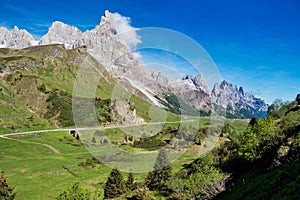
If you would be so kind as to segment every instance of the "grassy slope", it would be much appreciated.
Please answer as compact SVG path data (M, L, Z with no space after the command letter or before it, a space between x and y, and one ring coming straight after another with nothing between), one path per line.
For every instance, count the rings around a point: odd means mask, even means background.
M64 189L70 186L75 182L80 182L87 187L92 188L91 184L104 183L110 170L111 169L103 165L98 165L94 168L83 168L77 165L80 163L91 157L90 153L78 142L71 142L72 144L68 143L64 137L72 138L67 134L69 133L62 132L27 136L12 137L17 141L0 138L1 154L1 159L0 163L1 169L5 170L11 184L16 186L16 191L18 192L17 199L53 199ZM53 147L51 148L42 144L47 144Z
M90 57L83 51L79 52L77 49L71 50L65 50L61 45L53 45L49 46L41 46L20 50L0 49L0 64L13 67L26 65L28 66L14 69L11 75L4 75L0 81L0 126L0 134L14 132L52 128L55 126L65 126L58 121L60 113L56 112L45 115L49 111L47 99L52 91L59 91L58 95L63 93L61 101L67 101L71 103L74 83L78 72L81 68L83 63L90 63L102 73L102 78L98 80L96 75L96 81L99 82L95 95L94 96L103 100L110 99L114 90L118 88L124 92L127 91L122 87L117 85L117 83L105 70L97 61ZM148 112L151 107L151 104L132 94L130 101L136 110L138 115L147 121L151 120ZM174 121L178 120L177 115L168 112L167 117L167 121ZM64 112L69 114L72 119L71 110ZM44 91L39 90L44 85ZM69 95L68 99L63 98L67 95Z
M248 174L242 177L239 181L235 183L235 187L230 187L227 192L222 199L230 199L235 200L242 199L247 200L270 199L280 199L291 200L299 198L300 184L299 170L300 168L300 160L298 160L290 165L280 167L277 169L271 172L260 174L255 173L251 172Z
M22 101L20 102L15 99L11 86L3 81L0 81L0 133L6 133L21 130L27 131L28 130L37 130L45 128L51 128L52 126L48 121L39 117L38 115L31 112Z

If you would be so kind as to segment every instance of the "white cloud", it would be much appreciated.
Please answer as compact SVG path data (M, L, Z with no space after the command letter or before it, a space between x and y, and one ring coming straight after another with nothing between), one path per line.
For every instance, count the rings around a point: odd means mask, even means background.
M127 46L127 47L130 51L134 51L139 43L141 43L140 37L137 33L137 31L138 29L131 26L130 23L131 23L130 18L122 16L118 13L112 13L110 18L111 20L111 25L113 29L115 29L122 43Z

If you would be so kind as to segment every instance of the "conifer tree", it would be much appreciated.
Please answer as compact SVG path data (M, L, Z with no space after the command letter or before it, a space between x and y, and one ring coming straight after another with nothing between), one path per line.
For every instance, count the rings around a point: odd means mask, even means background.
M105 184L104 189L104 198L107 199L118 197L124 193L125 193L124 180L122 175L120 171L116 168L113 168Z
M0 178L0 199L3 200L11 200L15 198L16 193L13 192L14 188L15 187L10 186L10 185L7 180L6 176L4 175L4 171L2 171L2 174Z
M134 176L132 172L131 171L128 175L128 177L126 183L125 183L127 190L132 191L136 189L137 189L137 185L134 180Z
M148 173L146 180L146 185L149 189L154 190L161 190L166 189L167 185L167 182L171 176L171 167L168 165L170 164L168 160L166 151L161 149L157 157L154 167L154 171Z

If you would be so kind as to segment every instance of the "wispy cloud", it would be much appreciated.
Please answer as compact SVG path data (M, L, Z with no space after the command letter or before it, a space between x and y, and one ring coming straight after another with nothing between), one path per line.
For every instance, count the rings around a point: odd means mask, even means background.
M34 15L34 13L19 6L14 5L10 4L5 4L3 5L2 6L2 7L9 10L19 14L25 17L29 17L33 15Z
M45 23L42 22L38 23L32 24L34 25L32 26L44 28L46 27L50 27L51 25L51 23L47 22L43 22Z

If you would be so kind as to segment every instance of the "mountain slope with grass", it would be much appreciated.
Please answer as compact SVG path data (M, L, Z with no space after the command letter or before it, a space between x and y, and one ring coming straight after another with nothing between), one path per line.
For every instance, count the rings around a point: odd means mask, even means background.
M117 80L111 77L101 64L93 58L87 53L85 48L80 48L68 50L62 45L46 45L26 48L21 50L5 49L0 49L0 74L1 78L0 82L1 108L0 119L1 133L5 133L32 130L38 130L59 127L74 127L72 104L72 99L77 98L78 102L83 102L90 101L92 106L96 107L96 113L99 123L103 125L113 123L124 118L140 119L140 121L149 121L150 119L148 114L151 104L134 95L128 90L118 84ZM87 63L92 66L90 73L92 74L98 84L94 96L90 97L80 96L74 96L73 89L78 73ZM118 99L113 100L113 92L123 93L130 98L121 104ZM169 113L169 117L176 119L176 116ZM125 111L118 113L118 109ZM115 105L120 105L114 109ZM91 76L86 78L91 79Z

